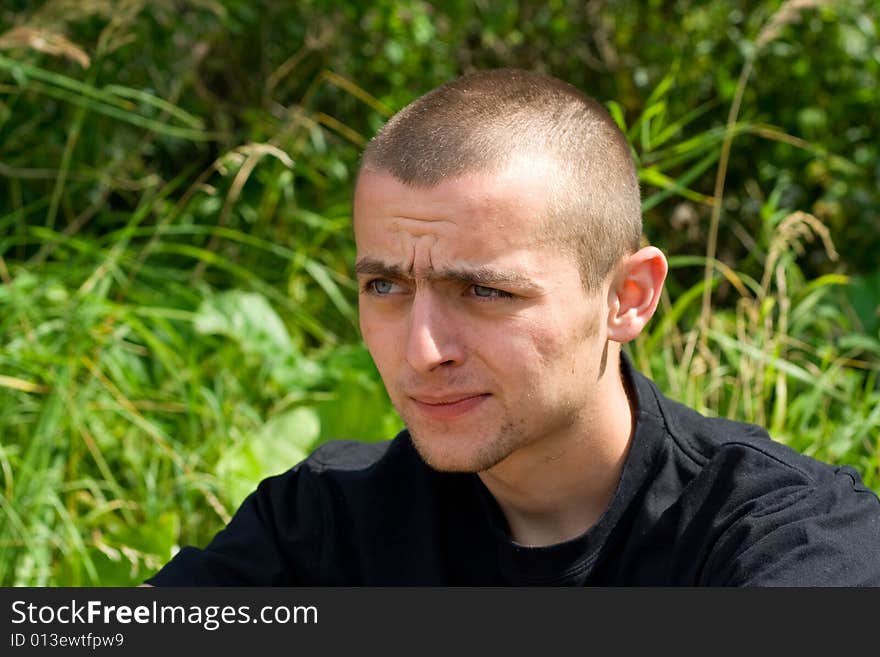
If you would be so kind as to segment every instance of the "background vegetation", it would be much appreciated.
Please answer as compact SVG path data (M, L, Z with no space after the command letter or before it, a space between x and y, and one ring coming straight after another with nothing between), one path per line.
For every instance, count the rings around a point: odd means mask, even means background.
M357 335L349 197L359 149L393 111L448 78L479 67L516 66L554 73L605 102L631 139L642 177L647 239L667 250L673 270L660 314L630 350L640 367L672 395L703 411L765 424L777 439L818 458L855 466L874 490L880 490L880 273L876 258L880 185L880 52L876 1L730 0L725 2L608 0L290 2L230 0L8 0L0 15L0 585L137 584L165 562L178 545L207 543L257 481L298 461L322 441L343 436L371 440L389 438L400 426Z

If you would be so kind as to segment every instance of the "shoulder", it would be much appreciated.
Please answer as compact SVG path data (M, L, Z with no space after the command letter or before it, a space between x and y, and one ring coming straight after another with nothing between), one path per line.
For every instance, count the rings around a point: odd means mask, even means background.
M704 415L681 403L665 397L652 382L639 375L647 385L641 384L655 398L648 408L655 414L648 420L655 422L663 434L669 450L695 474L705 470L714 471L720 476L739 477L746 479L768 479L778 486L787 485L821 486L829 483L839 474L844 473L855 489L861 485L858 475L850 468L841 468L805 455L772 438L764 428L754 424Z
M695 474L709 475L718 480L726 480L739 488L759 495L762 491L777 492L789 486L814 491L835 491L863 495L880 506L880 501L875 493L865 486L856 470L848 466L842 466L822 461L803 454L772 438L766 430L758 425L703 415L680 403L665 397L656 391L658 414L667 440L679 454L678 458L691 462Z
M367 470L373 467L387 455L392 441L385 441L373 443L367 443L355 440L333 440L323 444L313 451L301 466L318 471L330 470L349 471Z
M301 463L292 470L304 470L316 474L358 474L376 476L384 476L388 470L403 469L412 466L419 466L421 462L414 450L407 430L403 430L392 440L368 443L355 440L347 440L339 439L330 441L319 446Z
M333 498L338 503L342 498L355 499L367 491L372 496L383 490L395 487L407 481L425 479L427 468L416 453L407 431L403 430L392 440L368 443L355 440L335 439L319 446L304 460L284 473L263 480L257 488L257 496L290 499L294 492L302 500L310 499L315 502L314 496Z
M372 442L344 439L331 440L319 446L305 459L282 473L262 479L255 492L257 497L288 498L295 491L301 496L325 488L329 484L335 482L351 485L372 481L378 481L394 472L404 472L408 469L412 448L408 433L404 429L392 440Z
M709 417L661 395L653 384L641 377L640 392L652 395L645 421L652 424L661 445L655 454L666 465L657 469L656 486L675 493L668 496L660 513L673 522L680 540L704 566L698 579L709 583L768 585L839 585L880 583L880 498L864 485L855 469L820 461L800 453L773 439L764 429L756 425Z

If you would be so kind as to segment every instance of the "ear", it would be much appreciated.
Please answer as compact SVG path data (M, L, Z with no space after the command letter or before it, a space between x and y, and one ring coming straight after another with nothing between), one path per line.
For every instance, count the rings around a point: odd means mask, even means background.
M655 312L668 269L666 258L657 247L648 246L622 259L617 269L609 291L608 338L619 343L626 343L636 338Z

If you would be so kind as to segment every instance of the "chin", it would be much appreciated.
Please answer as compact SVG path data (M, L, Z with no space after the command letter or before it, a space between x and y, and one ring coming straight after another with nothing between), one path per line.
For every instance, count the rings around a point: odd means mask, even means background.
M410 428L410 433L414 447L424 462L433 469L441 472L458 473L477 473L490 469L508 457L514 450L515 441L511 441L510 427L505 426L492 437L488 439L485 433L477 437Z

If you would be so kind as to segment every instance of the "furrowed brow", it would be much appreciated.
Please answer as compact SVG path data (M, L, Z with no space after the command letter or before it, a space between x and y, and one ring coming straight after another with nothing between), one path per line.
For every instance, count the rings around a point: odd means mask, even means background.
M540 286L526 276L518 272L497 269L487 266L475 266L477 267L450 268L425 272L423 279L430 281L452 281L472 285L477 285L490 287L497 286L505 286L527 291L541 291ZM412 272L405 272L401 266L388 264L368 257L357 261L355 268L356 273L360 275L371 275L385 277L393 279L413 279Z
M530 278L517 272L501 270L486 266L480 266L471 268L449 268L429 277L457 281L464 283L489 287L500 286L511 286L518 289L535 290L540 289Z
M403 278L405 275L402 268L396 265L390 265L378 260L367 258L362 258L357 261L355 265L355 273L359 275L372 275L393 278Z

